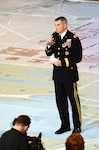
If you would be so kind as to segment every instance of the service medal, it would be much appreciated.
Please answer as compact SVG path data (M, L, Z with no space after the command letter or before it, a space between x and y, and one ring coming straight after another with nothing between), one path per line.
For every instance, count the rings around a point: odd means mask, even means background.
M67 50L65 53L66 56L70 54L69 53Z

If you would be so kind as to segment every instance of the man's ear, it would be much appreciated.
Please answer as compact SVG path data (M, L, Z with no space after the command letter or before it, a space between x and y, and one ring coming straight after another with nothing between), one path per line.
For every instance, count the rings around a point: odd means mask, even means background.
M64 25L64 29L67 28L67 24L65 22Z
M27 126L29 125L25 126L25 130L27 130L29 126Z

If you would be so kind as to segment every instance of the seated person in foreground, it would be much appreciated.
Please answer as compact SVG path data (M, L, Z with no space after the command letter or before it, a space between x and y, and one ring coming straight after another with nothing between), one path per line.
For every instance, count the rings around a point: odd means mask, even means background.
M31 121L29 117L30 116L25 115L21 115L19 116L13 120L13 127L8 131L5 132L5 134L4 132L0 138L0 150L29 150L28 140L27 139L26 132L28 129L31 122Z

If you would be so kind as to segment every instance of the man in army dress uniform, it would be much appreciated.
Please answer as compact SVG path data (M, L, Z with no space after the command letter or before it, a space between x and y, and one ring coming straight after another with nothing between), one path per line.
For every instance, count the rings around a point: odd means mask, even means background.
M77 66L76 64L80 62L82 58L82 48L81 43L78 36L77 36L71 32L67 29L67 19L64 17L59 17L55 19L55 25L56 31L47 39L47 43L45 51L46 55L51 57L50 59L53 65L53 77L55 89L56 102L60 117L61 123L61 127L54 133L57 134L61 134L67 131L70 131L70 122L68 106L68 100L69 100L71 105L72 111L73 124L74 126L73 132L81 132L81 124L82 120L81 113L81 109L78 92L77 91L77 83L75 83L79 80Z

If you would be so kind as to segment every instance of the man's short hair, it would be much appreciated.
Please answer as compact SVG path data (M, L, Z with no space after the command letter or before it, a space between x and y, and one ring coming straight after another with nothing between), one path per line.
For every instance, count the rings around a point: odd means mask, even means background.
M66 22L67 24L67 18L66 18L62 16L59 17L54 20L57 21L61 20L62 22Z
M15 125L17 123L25 126L29 126L31 122L31 120L29 116L25 115L22 115L18 116L18 117L14 119L12 124Z
M84 140L80 133L72 133L67 139L65 143L66 150L84 150Z

